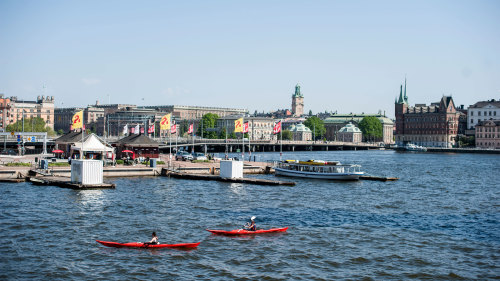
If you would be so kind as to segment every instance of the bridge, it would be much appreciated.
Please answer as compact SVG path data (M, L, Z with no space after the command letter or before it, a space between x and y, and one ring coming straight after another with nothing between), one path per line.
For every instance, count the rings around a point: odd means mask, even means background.
M250 144L247 139L244 144L245 146L245 151L260 152L279 152L281 147L283 151L325 151L348 150L358 150L381 149L385 148L384 144L377 143L354 143L331 141L285 141L267 140L250 141ZM181 149L190 150L194 147L194 151L205 152L225 152L227 149L228 153L241 151L243 147L242 140L201 139L189 140L183 139L183 140L170 144L169 140L161 142L159 148L162 153L168 153L170 149L175 150Z

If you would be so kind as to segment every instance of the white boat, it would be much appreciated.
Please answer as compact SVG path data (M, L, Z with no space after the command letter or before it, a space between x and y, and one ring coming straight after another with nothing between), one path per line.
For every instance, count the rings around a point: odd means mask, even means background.
M361 170L361 165L351 165L353 164L344 165L339 162L316 160L303 161L293 160L288 160L281 162L277 162L274 167L275 173L276 175L297 177L318 179L341 180L359 180L360 175L361 176L365 174Z
M413 151L426 152L427 150L427 148L425 147L416 145L412 143L407 143L404 148L404 150L409 151Z

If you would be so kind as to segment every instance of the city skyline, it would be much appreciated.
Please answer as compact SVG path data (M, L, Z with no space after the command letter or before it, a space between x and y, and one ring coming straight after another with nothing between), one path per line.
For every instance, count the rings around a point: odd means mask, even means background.
M304 112L312 112L367 113L386 112L389 117L394 117L394 99L398 96L400 85L407 77L409 104L438 102L443 95L451 95L457 104L468 106L480 100L497 99L500 95L500 55L496 46L500 45L499 3L495 1L425 1L401 3L396 1L371 2L365 1L346 2L318 1L304 3L292 1L237 3L221 1L207 3L198 1L180 3L157 1L140 2L126 1L48 2L0 1L0 32L5 41L0 46L0 93L26 100L35 100L38 95L54 96L56 107L79 107L99 103L150 105L160 104L212 106L248 109L250 113L290 108L295 85L300 83L304 97Z

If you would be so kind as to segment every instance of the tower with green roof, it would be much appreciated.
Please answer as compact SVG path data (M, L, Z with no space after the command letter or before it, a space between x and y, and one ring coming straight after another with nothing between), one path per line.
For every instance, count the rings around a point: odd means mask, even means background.
M301 92L299 84L298 83L295 87L295 92L292 96L292 112L294 116L302 116L304 113L304 98Z

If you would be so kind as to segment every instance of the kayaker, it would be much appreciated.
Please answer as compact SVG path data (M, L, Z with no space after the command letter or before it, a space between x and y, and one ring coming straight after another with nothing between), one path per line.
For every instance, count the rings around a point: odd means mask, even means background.
M245 227L246 230L251 231L256 231L255 216L252 216L251 219L251 223L247 223L247 225Z
M143 244L155 245L159 244L158 238L155 232L152 233L152 238L150 242L147 242Z

